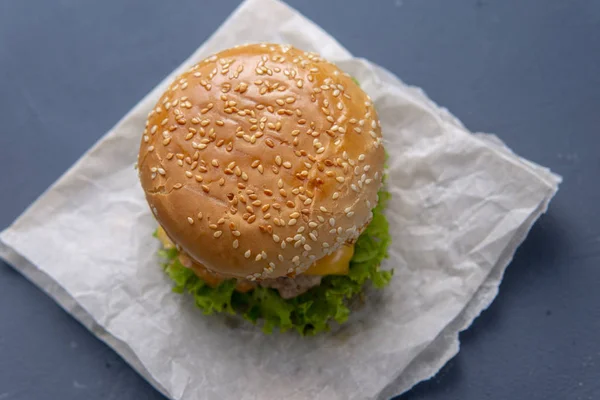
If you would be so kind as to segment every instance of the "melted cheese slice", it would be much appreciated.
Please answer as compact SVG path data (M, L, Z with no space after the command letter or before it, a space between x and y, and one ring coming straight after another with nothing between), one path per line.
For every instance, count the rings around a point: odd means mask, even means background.
M173 243L168 236L164 230L161 226L159 226L156 233L158 239L162 244L165 249L170 249L175 247Z
M347 275L349 271L349 265L354 253L354 245L343 245L338 250L327 256L319 260L305 271L304 274L309 275L317 275L321 276L330 275ZM161 242L166 250L174 247L173 243L162 228L163 227L159 227L157 233L157 237ZM198 271L197 268L193 268L196 272L212 286L216 286L222 280L214 275L208 276L208 271Z
M354 245L344 245L331 254L319 260L305 271L303 274L310 275L347 275L349 271L349 265L354 253Z

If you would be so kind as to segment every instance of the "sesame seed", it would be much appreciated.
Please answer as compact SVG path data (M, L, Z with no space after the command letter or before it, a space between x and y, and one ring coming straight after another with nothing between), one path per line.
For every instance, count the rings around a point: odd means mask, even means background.
M333 226L331 227L335 226L336 221L335 218L330 218L329 221L330 226Z
M189 217L187 217L187 219L190 225L193 225L194 223L194 222L193 218Z
M250 258L251 254L251 250L247 250L244 254L245 259L246 258Z
M166 171L162 168L158 168L157 171L159 174L164 176L166 173Z
M293 238L294 241L298 241L302 240L303 236L300 234L296 234Z
M336 177L336 181L340 183L344 183L345 179L346 178L339 176L341 177Z
M208 193L210 190L210 188L206 185L202 185L201 187L204 192Z
M356 185L354 184L352 184L351 187L352 190L356 192L357 192L359 191Z
M291 226L296 225L297 221L297 219L291 219L288 221L288 225Z

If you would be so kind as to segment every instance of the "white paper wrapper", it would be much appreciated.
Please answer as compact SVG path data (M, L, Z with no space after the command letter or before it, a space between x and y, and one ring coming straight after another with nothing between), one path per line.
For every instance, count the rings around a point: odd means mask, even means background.
M516 249L557 190L560 177L511 153L495 136L470 134L453 116L430 101L421 90L406 86L392 74L364 60L357 59L320 28L289 7L274 0L250 0L242 4L223 26L174 73L163 81L9 228L1 234L0 254L120 354L161 392L174 399L346 399L383 398L398 394L436 373L459 349L458 335L494 298L504 270ZM390 158L389 189L393 195L388 214L394 240L386 266L397 269L391 286L375 297L345 326L335 333L304 339L292 333L264 336L258 328L217 317L204 317L193 305L191 297L174 294L155 254L158 242L150 236L156 225L145 202L133 165L146 116L172 76L214 52L240 43L262 41L283 42L320 53L357 78L373 99L380 116Z

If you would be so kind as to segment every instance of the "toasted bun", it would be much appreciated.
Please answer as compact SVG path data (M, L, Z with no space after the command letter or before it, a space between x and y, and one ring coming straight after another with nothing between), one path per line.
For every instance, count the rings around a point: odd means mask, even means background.
M214 272L227 276L253 280L295 275L304 271L317 260L334 251L345 242L355 240L371 218L381 183L385 156L381 141L380 124L370 99L348 75L316 54L304 52L289 46L261 44L241 46L223 51L196 64L172 83L149 115L142 138L138 161L141 182L148 202L157 219L172 240L194 260Z

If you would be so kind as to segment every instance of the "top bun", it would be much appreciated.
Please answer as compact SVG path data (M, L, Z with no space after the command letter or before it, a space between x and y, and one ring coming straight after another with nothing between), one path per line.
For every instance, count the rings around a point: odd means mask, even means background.
M353 242L372 218L371 209L377 204L377 192L381 185L385 157L377 114L370 99L348 75L316 54L302 51L290 46L271 44L252 44L228 49L199 62L172 83L148 116L138 157L140 180L153 213L170 238L195 261L211 271L225 276L257 280L295 275L304 271L317 260L333 252L346 242Z

